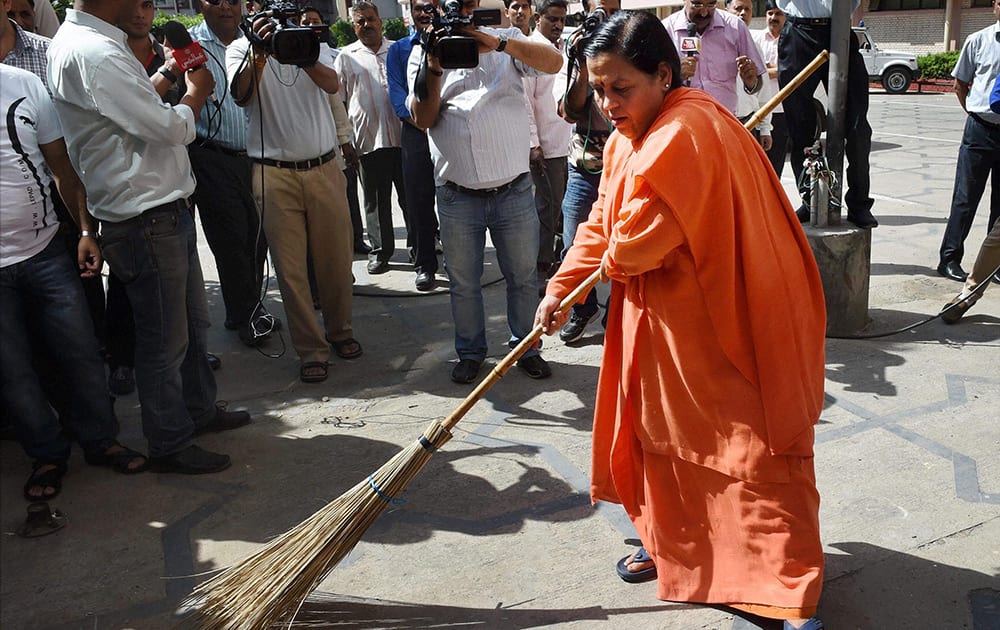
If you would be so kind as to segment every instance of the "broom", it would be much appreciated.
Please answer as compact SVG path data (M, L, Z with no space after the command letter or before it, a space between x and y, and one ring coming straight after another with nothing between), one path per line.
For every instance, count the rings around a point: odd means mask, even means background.
M431 422L419 439L400 452L375 472L294 528L274 539L257 552L198 586L185 603L185 607L194 609L200 618L199 628L261 630L281 621L291 621L305 599L325 577L352 549L388 504L393 502L429 460L436 449L444 445L452 436L450 431L474 405L542 335L542 325L537 325L515 348L510 351L445 420ZM597 284L601 276L599 268L562 301L557 312L563 314Z

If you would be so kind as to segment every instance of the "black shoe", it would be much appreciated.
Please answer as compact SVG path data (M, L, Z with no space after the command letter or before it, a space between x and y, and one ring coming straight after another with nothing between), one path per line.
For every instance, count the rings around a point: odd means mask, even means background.
M221 368L222 364L221 359L217 355L210 353L206 353L206 359L208 362L211 370L215 371Z
M964 282L969 275L963 270L958 262L951 260L953 261L941 262L937 268L938 273L942 276L949 279L960 282Z
M390 269L388 261L380 260L370 260L367 265L367 272L371 275L377 275L386 273Z
M269 334L260 334L251 329L250 325L243 325L238 330L238 335L241 341L248 347L259 347L268 336L269 338Z
M429 291L433 289L435 285L435 279L434 274L424 271L417 272L415 280L415 286L418 291Z
M247 411L227 411L221 407L217 407L214 417L206 424L195 428L194 435L201 435L206 433L232 430L250 424L251 418Z
M533 355L531 356L522 358L517 362L517 366L525 372L531 379L543 379L552 376L552 370L546 361L539 355Z
M364 241L355 241L353 248L355 254L360 255L368 255L371 251L371 247L367 245Z
M573 311L570 316L567 322L560 331L559 336L564 343L571 344L581 339L584 334L586 326L597 317L599 310L588 316L579 315L576 311Z
M130 367L124 366L118 366L111 371L108 382L111 393L117 396L122 396L127 395L135 390L134 370Z
M282 329L283 323L281 319L268 313L260 312L254 315L251 319L252 325L258 334L265 334Z
M451 380L457 383L467 384L473 382L477 377L483 362L470 359L460 359L458 363L453 370L451 376Z
M847 212L847 220L859 228L870 229L877 227L879 224L870 211L866 209L867 210L856 212Z
M197 474L205 474L219 472L231 466L231 458L227 455L213 452L202 449L196 445L192 444L184 449L170 455L161 457L149 457L151 471L161 473Z
M809 207L805 205L801 205L796 211L796 216L801 223L808 223L810 219L811 212Z

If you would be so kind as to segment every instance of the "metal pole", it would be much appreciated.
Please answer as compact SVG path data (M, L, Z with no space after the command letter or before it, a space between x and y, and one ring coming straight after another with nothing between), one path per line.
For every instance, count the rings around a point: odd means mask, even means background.
M851 3L843 0L831 2L831 23L830 60L828 90L829 109L827 121L826 152L829 168L834 180L830 193L831 208L829 214L829 225L839 225L841 221L840 213L842 197L842 192L846 106L847 77L849 66L849 38L853 36L851 30Z

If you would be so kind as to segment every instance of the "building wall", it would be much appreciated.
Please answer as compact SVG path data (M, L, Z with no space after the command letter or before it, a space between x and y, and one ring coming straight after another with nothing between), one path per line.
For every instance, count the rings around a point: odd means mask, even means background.
M918 54L925 54L945 51L944 36L945 10L911 10L907 11L891 11L864 12L863 21L873 39L880 48L912 52ZM961 12L961 43L972 33L992 25L997 21L991 8L963 8ZM764 17L754 17L751 28L758 29L767 28ZM963 0L963 5L968 5L970 0Z

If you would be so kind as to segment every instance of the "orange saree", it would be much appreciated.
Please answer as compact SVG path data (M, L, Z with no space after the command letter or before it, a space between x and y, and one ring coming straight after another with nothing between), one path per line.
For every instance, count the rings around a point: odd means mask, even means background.
M658 597L665 600L728 604L776 618L811 617L821 591L823 563L812 455L813 432L823 401L825 310L819 274L804 234L764 152L733 116L700 91L681 88L670 92L646 136L635 143L614 133L606 148L599 197L547 293L563 297L605 260L612 287L593 428L592 499L622 503L658 569Z

